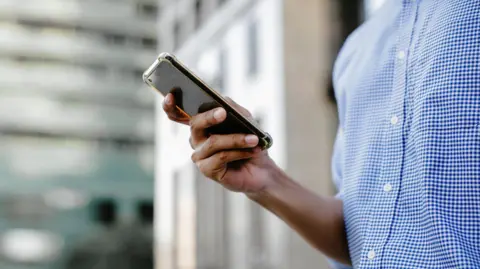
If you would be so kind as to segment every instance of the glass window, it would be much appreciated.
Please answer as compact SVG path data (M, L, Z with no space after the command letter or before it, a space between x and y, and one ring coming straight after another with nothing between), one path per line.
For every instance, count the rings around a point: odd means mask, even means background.
M104 34L104 38L108 45L109 44L120 45L124 45L126 42L126 36L118 34Z
M181 41L181 26L180 21L176 21L174 24L173 29L173 49L175 50L179 48Z
M196 0L195 3L194 10L195 8L195 27L198 29L202 22L202 0Z
M264 122L263 117L259 116L256 116L255 119L260 129L261 127L263 130L264 126Z
M137 214L138 212L138 218L140 222L141 223L145 225L152 225L154 220L154 205L153 201L149 200L151 201L141 201L138 205Z
M137 13L142 16L154 18L157 17L158 11L158 7L156 4L152 3L141 3L137 4Z
M142 38L141 40L142 46L143 48L148 49L156 49L157 47L157 40L153 38Z
M226 3L228 1L226 0L218 0L218 6L220 6Z
M6 219L14 221L19 221L23 220L28 221L33 221L42 219L46 218L50 216L54 213L53 208L49 207L46 203L42 196L38 195L10 195L1 199L2 206L1 209L1 215L5 214L3 217Z
M101 198L93 202L92 206L93 214L93 220L99 224L106 226L110 226L115 224L117 220L117 206L115 200L107 198Z
M219 76L219 87L221 91L225 91L227 77L228 71L228 60L226 48L222 48L220 51L219 56L219 70L218 68Z
M133 78L134 80L138 80L142 79L143 74L144 70L142 69L135 69L132 71L134 76Z
M226 82L227 77L226 77L228 72L227 67L228 66L227 59L226 49L222 48L219 52L218 57L218 67L215 74L214 75L213 79L209 82L214 89L220 92L225 92Z
M258 70L258 28L257 21L255 20L251 20L248 24L247 28L248 56L248 74L252 76L257 74Z

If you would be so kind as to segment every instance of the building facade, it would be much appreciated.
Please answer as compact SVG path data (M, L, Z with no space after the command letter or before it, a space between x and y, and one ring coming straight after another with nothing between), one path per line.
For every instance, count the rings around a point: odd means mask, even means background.
M124 222L132 221L150 207L153 194L154 121L155 113L154 95L143 84L141 77L143 71L157 54L158 43L156 25L158 10L156 0L117 1L71 0L26 1L0 0L0 170L1 180L0 196L2 206L0 210L0 267L17 268L60 268L71 246L76 240L103 226L97 217L107 208L111 218Z
M162 0L159 33L162 43L160 50L174 53L178 58L217 90L249 109L264 129L272 135L275 144L268 152L279 166L300 183L320 194L331 195L335 193L330 174L330 158L337 125L336 108L329 89L332 63L345 36L358 25L365 13L361 1L295 0L224 0ZM241 194L229 193L201 176L190 160L191 149L188 143L189 128L169 122L162 110L157 109L157 140L156 223L157 269L241 269L294 268L298 269L329 268L325 258L274 216L250 201Z

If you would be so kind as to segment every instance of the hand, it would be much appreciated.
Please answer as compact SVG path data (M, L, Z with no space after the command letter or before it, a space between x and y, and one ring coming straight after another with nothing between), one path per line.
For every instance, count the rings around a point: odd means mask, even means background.
M196 115L189 121L182 117L180 112L175 106L174 97L170 94L166 96L163 107L169 118L176 122L190 125L191 129L190 143L195 152L192 155L192 160L203 174L207 177L216 181L231 191L253 194L263 190L274 182L272 176L277 167L268 155L267 151L262 151L258 146L259 139L254 135L239 134L221 135L206 135L206 129L222 122L226 119L226 111L222 108L218 108ZM235 103L232 99L227 98L227 101L246 117L251 118L251 114L244 108Z
M170 93L164 98L163 103L163 108L165 112L166 112L169 119L175 122L187 125L189 124L190 120L187 115L180 110L178 108L175 104L174 96Z

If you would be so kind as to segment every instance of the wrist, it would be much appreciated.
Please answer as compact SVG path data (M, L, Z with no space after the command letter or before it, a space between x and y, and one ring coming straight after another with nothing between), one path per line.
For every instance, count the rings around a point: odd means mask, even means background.
M297 184L291 179L287 175L282 169L277 166L273 160L269 159L265 166L266 176L265 185L259 190L255 192L246 193L246 196L251 200L263 206L268 208L270 204L277 200L281 198L283 192L288 188L295 187Z

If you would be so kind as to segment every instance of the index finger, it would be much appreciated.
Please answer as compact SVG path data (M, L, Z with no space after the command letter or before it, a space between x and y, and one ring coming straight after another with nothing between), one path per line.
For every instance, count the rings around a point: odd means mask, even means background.
M184 113L182 113L175 104L175 100L173 95L170 93L165 96L165 97L162 105L163 109L167 114L169 119L173 121L187 125L189 122L189 117Z
M218 124L222 122L227 118L227 114L224 108L215 108L217 109L210 110L206 112L199 114L193 117L190 122L191 130L191 138L194 145L202 142L206 139L206 135L205 130L208 128Z

